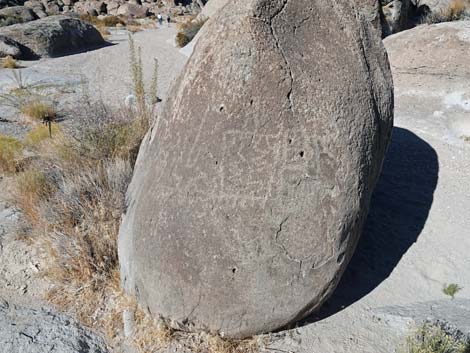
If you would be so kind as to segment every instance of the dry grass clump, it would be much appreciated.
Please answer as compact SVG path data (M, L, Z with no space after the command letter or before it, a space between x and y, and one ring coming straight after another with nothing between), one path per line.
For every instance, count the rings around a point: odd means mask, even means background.
M104 17L98 17L87 14L82 14L84 15L80 15L80 19L93 25L100 33L103 38L107 39L111 33L108 29L108 27L116 27L120 26L125 25L125 22L121 17L109 15Z
M43 221L39 209L40 202L48 198L51 191L50 186L43 171L39 170L31 169L25 171L17 176L16 181L16 198L17 204L21 207L22 211L27 218L32 227L37 227L42 229L43 225Z
M470 0L453 0L448 7L436 12L432 12L426 16L423 22L430 24L462 20L466 19L470 19Z
M260 336L243 340L225 339L217 335L213 335L205 333L192 333L175 330L168 327L163 320L157 320L152 318L143 311L134 301L128 308L134 312L134 327L131 341L140 353L153 353L160 352L162 349L172 347L176 351L187 351L195 353L258 353L262 347L266 347L268 336Z
M19 160L23 153L23 144L19 141L12 137L3 135L0 134L0 172L7 173L14 173L17 168Z
M179 47L183 47L190 43L208 19L200 19L198 20L190 20L186 22L182 23L178 25L178 32L176 36L176 42Z
M137 25L127 25L126 27L127 31L132 32L130 33L135 33L139 32L143 30L142 26L139 24Z
M78 124L59 128L57 124L51 123L52 139L47 125L36 126L25 138L26 145L35 156L33 160L17 178L16 197L17 204L23 211L30 225L29 237L50 261L44 275L55 285L47 294L48 301L73 314L86 325L105 332L111 340L123 330L120 309L123 296L120 290L117 248L117 236L124 205L124 196L129 183L140 143L149 126L149 116L140 114L139 110L112 110L106 108L100 103L81 104L77 114ZM42 114L32 114L36 119L46 114ZM37 109L42 112L47 109Z
M95 27L101 35L104 38L102 39L107 39L110 35L111 33L105 25L96 25Z
M25 101L20 108L20 111L25 115L36 120L41 121L50 121L54 120L56 116L56 112L54 107L50 104L44 101L38 100L33 100L31 101Z
M128 309L134 313L134 326L131 339L132 344L138 349L140 353L148 353L155 352L170 345L175 338L174 336L174 332L162 322L158 322L145 313L134 301Z
M11 69L15 69L20 68L20 67L15 59L11 56L7 56L2 59L2 68Z
M135 150L146 130L137 130L133 121L128 121L106 126L90 127L76 135L68 134L59 134L50 139L46 138L44 131L39 130L32 139L36 144L37 158L30 168L17 177L16 199L18 206L22 209L30 224L30 238L47 256L50 260L45 274L54 286L47 294L47 299L61 308L76 315L78 319L88 326L105 329L111 337L116 335L121 325L115 312L120 299L117 245L117 237L121 216L124 206L124 196L131 177L135 154L130 150Z
M58 123L51 123L51 131L46 124L42 124L37 126L28 132L25 138L25 144L29 147L34 149L35 148L46 140L51 138L51 135L55 137L56 135L60 134L60 129Z
M424 324L417 328L411 335L407 337L405 344L397 351L401 353L470 353L470 344L469 344L458 339L449 334L442 328L438 326L428 324Z
M111 27L115 27L119 25L124 25L125 21L121 18L117 16L110 15L100 18L87 14L82 14L84 15L80 15L80 19L93 25L99 27L97 26Z

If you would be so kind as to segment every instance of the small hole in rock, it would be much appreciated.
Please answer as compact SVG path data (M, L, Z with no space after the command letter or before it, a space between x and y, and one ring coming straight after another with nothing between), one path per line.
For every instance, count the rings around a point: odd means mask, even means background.
M289 139L288 142L290 145L292 143L292 139Z
M237 268L232 268L232 272L234 275L237 271Z
M304 157L304 151L302 151L299 153L300 157L304 158L302 157Z
M224 111L224 106L220 106L219 111L222 112Z
M215 161L215 164L218 165L218 161Z

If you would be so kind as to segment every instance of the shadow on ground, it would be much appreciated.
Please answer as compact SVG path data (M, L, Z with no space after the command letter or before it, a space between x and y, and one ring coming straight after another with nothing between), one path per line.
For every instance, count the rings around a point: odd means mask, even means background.
M385 160L381 176L372 198L369 215L356 251L334 294L324 305L321 310L307 319L307 323L323 319L340 311L357 301L372 291L389 276L402 257L418 238L426 222L433 200L434 191L437 185L439 172L438 157L434 149L426 142L408 130L400 128L394 128L392 141Z

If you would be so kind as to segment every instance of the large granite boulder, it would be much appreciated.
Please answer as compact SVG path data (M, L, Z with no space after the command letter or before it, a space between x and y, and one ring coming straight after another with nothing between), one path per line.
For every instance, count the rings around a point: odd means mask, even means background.
M0 28L0 34L13 40L28 48L38 57L54 57L61 56L77 52L89 50L105 45L105 41L95 27L76 18L72 18L61 15L56 16L52 16L22 24L18 24L2 28Z
M42 353L49 352L72 353L107 353L108 349L103 339L81 325L73 319L67 316L42 309L38 310L10 305L6 302L0 299L0 352L5 353Z
M390 137L393 117L393 94L391 74L379 33L351 0L278 0L235 0L224 7L215 20L209 20L184 71L172 88L163 110L142 145L131 185L119 238L119 251L123 286L152 314L167 319L171 325L222 333L227 336L242 337L273 330L297 321L319 308L334 290L355 249Z

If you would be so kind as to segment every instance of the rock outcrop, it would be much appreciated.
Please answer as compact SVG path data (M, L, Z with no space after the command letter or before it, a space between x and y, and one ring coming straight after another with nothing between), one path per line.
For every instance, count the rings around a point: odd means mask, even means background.
M25 0L0 0L0 9L5 7L12 6L19 6L23 5L24 1Z
M8 21L8 24L22 23L32 21L38 18L36 14L30 9L23 6L14 6L12 7L7 7L0 10L0 24L2 21Z
M456 143L464 145L468 145L465 140L470 138L470 88L468 84L470 75L469 63L470 59L470 21L457 21L430 25L423 25L387 38L384 41L391 59L394 64L394 79L400 89L396 91L402 106L402 115L409 117L410 122L416 122L415 130L422 129L437 138L442 138L448 143Z
M444 329L446 333L460 340L470 342L470 299L458 299L452 300L440 300L425 302L419 302L406 306L391 306L378 308L373 310L376 318L403 331L407 331L412 327L418 327L425 323L438 326Z
M58 15L26 23L8 26L0 29L0 35L11 39L19 43L30 50L35 57L54 57L61 56L77 52L89 50L105 45L105 41L95 27L80 20L62 15Z
M392 83L387 57L378 33L358 8L349 1L309 0L235 0L224 7L215 21L209 20L188 64L170 92L163 111L142 146L128 195L128 206L120 232L119 249L123 287L137 296L139 302L155 316L163 316L172 325L217 332L233 337L243 337L273 330L297 321L319 308L334 290L355 249L391 134L393 102Z
M396 33L409 28L412 26L413 19L416 11L416 7L411 0L395 0L386 5L383 9L385 17L384 26L384 31L386 35Z
M11 353L40 353L49 352L72 353L108 353L106 345L103 339L87 329L83 327L70 317L47 311L24 308L11 305L0 299L0 352Z
M210 0L202 9L202 10L198 16L198 17L203 19L212 17L226 5L229 1L230 0Z
M409 29L427 21L427 16L435 17L439 20L435 22L444 22L449 21L445 14L452 5L455 0L395 0L393 1L385 1L386 3L383 7L384 19L383 23L384 29L384 34L388 35L400 32ZM468 16L470 16L470 11L467 10Z
M11 56L16 59L34 58L34 56L29 49L23 46L19 43L7 37L0 35L0 59L7 56Z

